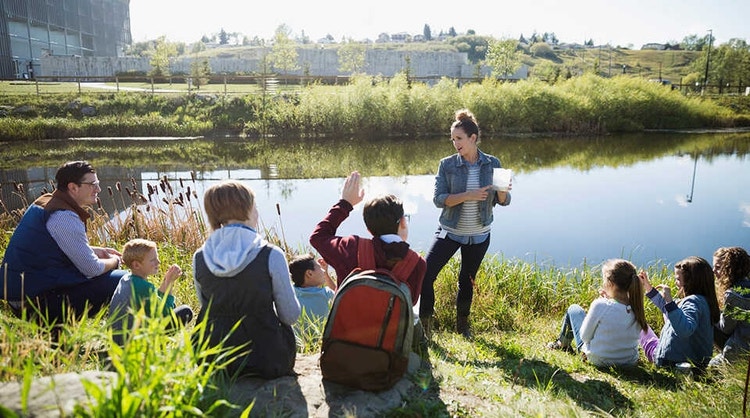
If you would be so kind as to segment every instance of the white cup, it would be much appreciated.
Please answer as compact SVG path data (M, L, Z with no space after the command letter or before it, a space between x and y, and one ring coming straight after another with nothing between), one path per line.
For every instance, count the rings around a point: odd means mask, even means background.
M497 168L493 168L493 184L496 189L502 191L508 191L510 186L513 173L512 169Z

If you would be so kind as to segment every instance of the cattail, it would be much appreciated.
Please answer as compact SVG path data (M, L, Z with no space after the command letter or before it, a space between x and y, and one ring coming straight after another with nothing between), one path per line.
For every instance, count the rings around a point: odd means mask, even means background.
M121 192L122 191L121 184L118 180L115 185L116 188L118 192Z
M111 186L107 186L107 190L110 197L113 197L113 191Z
M192 182L195 183L196 179L196 176L195 171L191 170L191 172L190 173Z
M162 191L162 192L166 193L166 188L165 183L162 179L162 181L160 181L159 185Z
M19 184L15 181L13 181L13 187L16 192L20 192L19 188Z
M186 197L189 203L191 200L191 189L189 185L187 188L186 195Z
M22 183L19 183L18 186L19 193L24 194L24 187Z
M183 180L181 177L179 180L181 190L182 189L184 188Z
M147 189L149 197L154 193L154 189L151 184L148 184L147 182Z

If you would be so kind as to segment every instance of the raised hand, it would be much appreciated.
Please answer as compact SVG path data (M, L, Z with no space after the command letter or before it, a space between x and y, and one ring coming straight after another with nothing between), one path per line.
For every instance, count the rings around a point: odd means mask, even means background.
M364 190L360 186L361 179L358 171L353 171L346 179L342 192L342 199L346 200L353 206L354 206L362 201L364 197Z

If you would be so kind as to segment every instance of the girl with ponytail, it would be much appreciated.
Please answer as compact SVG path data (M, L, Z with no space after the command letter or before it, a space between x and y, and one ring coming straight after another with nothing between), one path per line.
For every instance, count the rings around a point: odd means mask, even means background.
M642 293L642 287L635 266L629 261L622 259L609 259L602 265L602 286L599 290L600 297L591 303L587 314L580 305L575 304L569 307L563 319L560 335L557 340L548 344L548 348L572 352L577 351L588 361L597 366L622 365L632 365L638 362L639 354L639 335L649 328L646 321ZM572 342L576 343L571 347Z

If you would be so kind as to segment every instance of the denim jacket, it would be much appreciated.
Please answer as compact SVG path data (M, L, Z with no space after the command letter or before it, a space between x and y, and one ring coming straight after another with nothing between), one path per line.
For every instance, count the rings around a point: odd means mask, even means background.
M457 153L441 160L436 178L433 199L434 204L442 210L439 220L440 224L450 228L457 227L463 203L451 207L445 206L445 201L450 194L462 193L466 191L466 186L468 178L468 166L465 160ZM480 187L491 185L493 181L493 168L501 168L499 160L494 156L478 151L479 155L478 162L480 166ZM480 202L480 216L483 227L489 225L493 222L493 214L492 209L496 204L500 204L497 198L497 193L488 193L487 200ZM504 206L510 204L511 197L509 192L505 203L500 205Z

